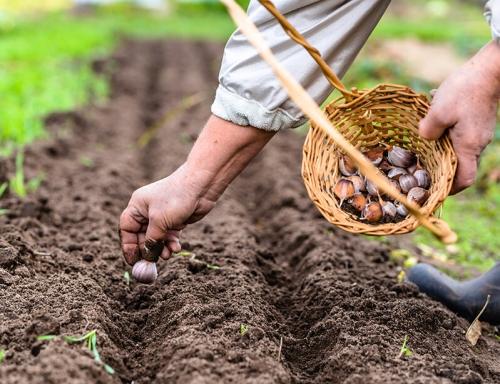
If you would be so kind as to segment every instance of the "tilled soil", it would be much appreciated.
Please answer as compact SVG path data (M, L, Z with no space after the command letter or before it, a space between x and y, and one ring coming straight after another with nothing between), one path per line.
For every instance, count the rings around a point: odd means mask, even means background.
M52 115L46 120L53 138L30 148L25 156L30 176L44 172L43 187L23 201L10 196L1 202L10 212L0 217L0 348L7 350L6 360L0 364L0 383L351 383L500 383L500 343L491 337L482 337L476 347L470 347L463 336L468 323L422 295L413 285L397 283L397 267L388 260L388 246L337 230L322 219L308 199L300 178L301 137L289 131L279 134L230 190L207 218L183 231L183 246L192 256L176 256L160 264L159 279L152 287L124 281L124 272L130 269L121 258L116 230L119 216L133 190L143 184L165 176L180 165L208 115L222 49L218 44L178 41L127 41L104 67L112 69L112 95L106 106L93 106L81 111ZM101 358L117 371L110 376L82 345L67 343L61 339L37 341L39 335L81 335L96 328ZM207 100L183 112L162 117L185 98L203 91ZM160 120L157 139L142 150L136 145L139 135ZM405 334L413 356L397 358Z

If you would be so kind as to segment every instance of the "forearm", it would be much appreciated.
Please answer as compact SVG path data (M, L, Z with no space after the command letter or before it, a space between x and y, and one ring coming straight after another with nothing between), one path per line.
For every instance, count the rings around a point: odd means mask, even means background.
M500 44L494 41L492 41L483 47L471 60L471 66L478 66L478 71L482 76L486 78L491 87L486 90L492 93L493 97L500 98Z
M203 197L211 201L216 201L231 182L261 150L272 137L274 133L247 126L240 126L211 115L192 149L184 166L187 174L192 178L191 182L196 184L203 193Z

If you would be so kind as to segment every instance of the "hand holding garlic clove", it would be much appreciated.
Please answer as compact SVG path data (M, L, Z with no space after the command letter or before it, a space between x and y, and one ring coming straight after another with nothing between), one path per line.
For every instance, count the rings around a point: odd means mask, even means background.
M351 159L347 156L342 156L339 160L339 171L342 176L334 186L334 194L339 200L339 204L342 209L356 216L359 220L374 224L392 222L398 222L406 218L408 212L405 206L396 201L392 201L389 197L381 194L376 185L361 174ZM409 200L419 205L424 205L429 196L429 189L432 181L429 172L423 167L419 158L410 150L401 147L385 145L366 149L363 153L377 168L387 176L395 189L406 195Z
M151 284L158 278L158 273L156 263L159 259L161 253L162 253L164 246L163 242L159 241L150 240L146 240L144 247L144 259L137 261L133 266L132 272L132 276L139 282L147 284Z

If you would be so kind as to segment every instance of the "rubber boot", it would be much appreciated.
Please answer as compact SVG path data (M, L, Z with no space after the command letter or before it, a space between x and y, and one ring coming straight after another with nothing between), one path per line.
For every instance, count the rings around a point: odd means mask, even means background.
M421 292L440 302L459 315L471 321L477 316L485 304L487 299L487 295L490 294L490 301L480 320L488 322L493 325L500 325L500 263L496 265L489 271L477 278L463 282L453 279L429 265L421 263L410 269L407 274L407 279L418 286Z

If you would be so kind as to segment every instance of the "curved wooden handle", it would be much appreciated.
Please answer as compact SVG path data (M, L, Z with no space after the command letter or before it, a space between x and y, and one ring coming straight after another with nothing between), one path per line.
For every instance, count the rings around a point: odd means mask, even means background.
M270 66L292 100L300 107L304 114L329 136L355 163L360 171L382 191L395 200L399 201L417 218L422 225L430 230L442 241L447 243L456 241L457 235L451 231L448 225L444 225L434 217L428 218L414 202L409 201L402 193L396 190L385 176L359 151L335 128L324 113L308 93L304 89L280 63L272 53L255 25L237 3L233 0L220 0L228 9L231 16L241 31L245 35L261 56Z
M260 3L273 15L283 28L286 33L290 36L290 38L305 48L310 55L317 63L324 75L331 85L342 93L347 99L351 98L355 95L346 89L341 81L322 57L318 49L312 46L282 14L279 11L273 3L269 0L259 0Z

